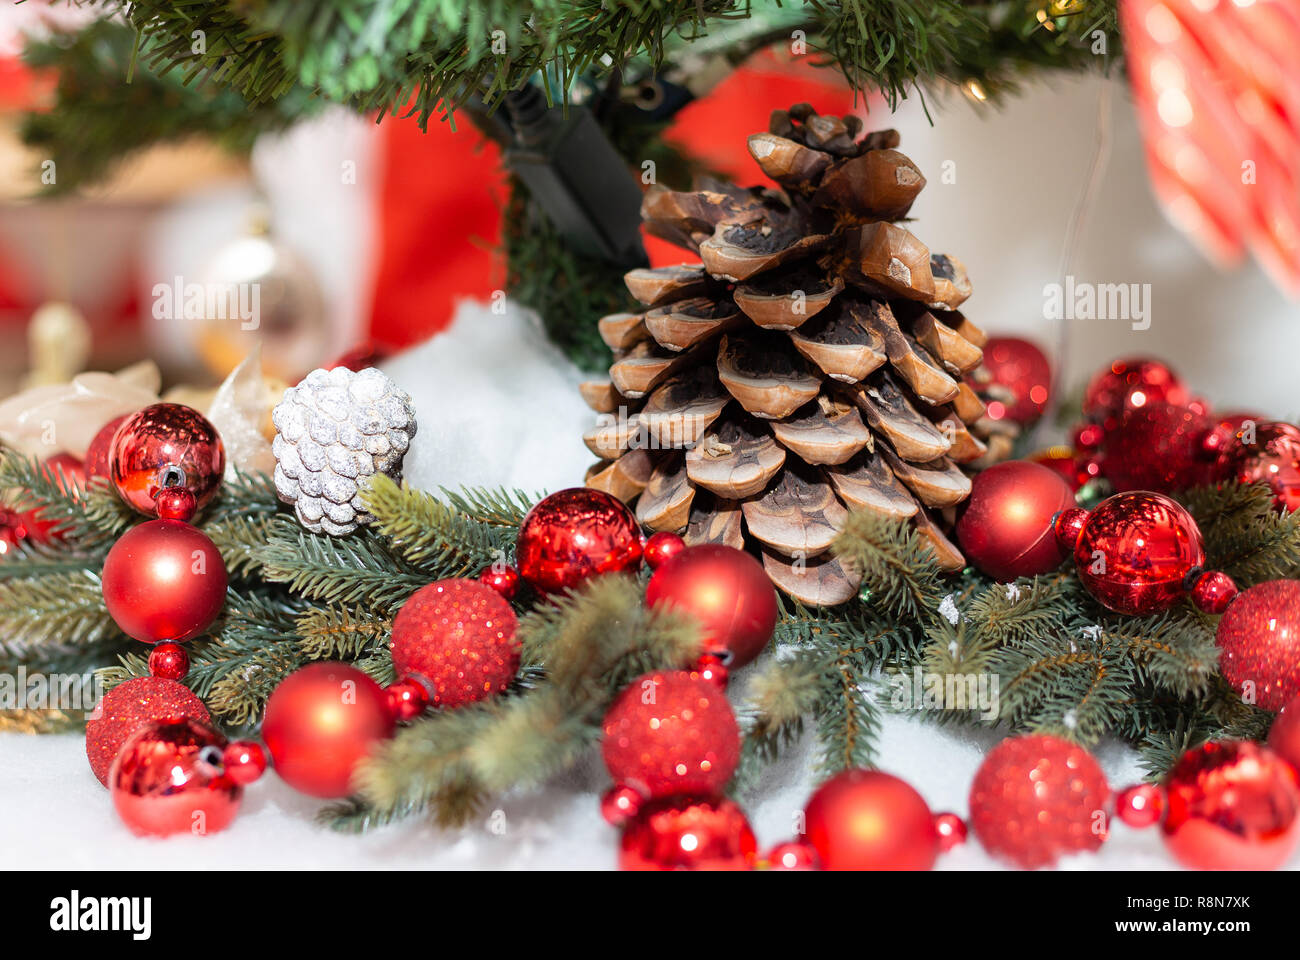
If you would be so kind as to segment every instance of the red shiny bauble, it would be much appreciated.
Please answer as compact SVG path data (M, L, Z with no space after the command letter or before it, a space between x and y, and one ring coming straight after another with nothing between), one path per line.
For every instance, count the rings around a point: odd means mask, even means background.
M1098 849L1105 838L1110 789L1098 763L1084 748L1048 734L1014 737L1003 741L988 754L974 777L969 798L970 824L983 847L991 854L1028 870L1054 864L1060 856Z
M187 522L191 521L197 511L197 501L193 494L185 487L168 487L159 491L155 499L155 510L159 519L172 519Z
M1249 431L1270 420L1266 416L1252 412L1215 413L1215 426L1205 437L1203 444L1206 454L1215 458L1221 457L1238 440L1239 434L1246 432L1249 437Z
M1191 600L1198 610L1213 615L1222 614L1238 595L1239 591L1234 581L1227 574L1220 571L1208 571L1201 574L1196 580L1191 592Z
M1186 489L1209 482L1214 467L1204 450L1205 439L1214 427L1206 406L1197 400L1186 405L1176 406L1161 402L1152 402L1125 412L1114 427L1107 432L1100 451L1100 473L1117 491L1146 490L1165 492Z
M1238 429L1232 442L1227 445L1215 466L1215 473L1218 480L1245 483L1267 483L1273 492L1275 510L1289 513L1300 507L1300 429L1290 424L1277 422L1261 423L1252 427L1253 422L1248 422Z
M646 799L638 790L625 784L612 786L601 798L601 812L604 819L613 826L622 826L638 813Z
M255 781L263 775L268 765L267 757L261 745L252 741L235 741L228 744L223 751L223 761L227 776L240 785L246 785Z
M124 744L110 771L108 783L116 812L132 832L139 836L206 835L221 831L233 821L242 800L243 788L226 774L223 761L226 738L206 724L190 717L152 723L138 731Z
M724 662L722 657L712 654L705 654L698 659L692 668L701 678L713 683L720 688L726 688L729 678L729 671Z
M820 862L816 850L808 843L794 841L780 844L773 848L766 857L769 869L780 871L806 871L820 869Z
M967 825L956 813L944 812L935 815L935 827L939 837L940 852L947 852L964 843L967 838Z
M1220 672L1236 691L1261 708L1272 711L1280 710L1300 692L1300 580L1275 580L1258 584L1240 593L1228 607L1216 628L1216 642L1220 650Z
M1008 461L991 466L975 476L971 491L956 526L956 533L961 549L973 565L994 579L1005 582L1048 572L1059 567L1067 554L1057 542L1053 529L1053 519L1060 511L1077 506L1070 487L1058 474L1045 467L1024 461Z
M740 730L724 692L716 685L689 671L662 671L637 677L615 700L604 717L602 750L605 763L613 781L637 788L650 798L682 794L710 795L722 791L739 762Z
M1161 830L1165 844L1182 865L1195 869L1259 870L1274 869L1286 863L1300 838L1300 790L1295 769L1272 750L1249 741L1215 741L1185 753L1170 772L1165 783L1168 811Z
M572 589L593 576L639 569L642 557L642 546L639 528L631 511L618 499L601 491L585 488L571 488L552 494L535 504L521 523L516 544L516 565L522 578L536 589L545 593L554 593Z
M136 510L148 516L156 516L155 496L162 487L170 485L185 486L193 493L200 509L217 493L225 467L224 445L216 429L199 411L176 403L158 403L132 414L116 431L109 455L110 478L123 500ZM180 473L168 472L167 468L179 468Z
M1078 492L1083 485L1098 475L1098 469L1090 455L1086 455L1069 446L1058 445L1039 450L1026 457L1029 462L1043 466L1060 476L1067 484L1072 492Z
M1154 784L1146 783L1127 787L1116 797L1116 814L1123 823L1133 828L1144 828L1158 823L1165 809L1165 798L1163 788Z
M517 674L522 650L516 637L517 619L508 602L496 591L476 580L449 579L432 583L413 593L394 618L391 647L394 668L399 677L420 676L429 684L434 706L457 707L504 692Z
M521 579L517 570L511 566L503 565L492 565L482 569L477 578L480 582L496 591L507 601L512 599L518 594Z
M652 570L658 568L684 550L686 545L684 539L677 534L666 531L661 531L652 535L646 540L643 551L645 562Z
M1300 773L1300 695L1290 701L1278 714L1270 729L1267 742L1269 748L1286 760Z
M279 776L295 789L316 797L333 798L348 796L352 791L351 779L355 769L377 743L392 735L394 724L384 691L367 675L343 663L313 663L294 672L279 684L267 702L261 733Z
M207 534L186 522L165 519L143 522L124 533L111 548L104 562L101 586L108 612L125 634L149 644L169 640L183 642L203 632L216 618L223 607L227 586L227 572L220 553Z
M109 421L99 430L89 444L84 461L84 467L87 478L101 477L111 481L109 462L113 440L117 430L128 418L130 414L124 414Z
M687 548L658 568L647 585L646 599L651 608L666 604L698 620L704 629L704 648L711 652L729 651L733 658L731 666L741 666L755 659L771 639L778 615L775 591L761 564L748 553L730 546L710 544Z
M1178 375L1162 362L1144 358L1129 358L1115 361L1093 377L1085 389L1082 412L1090 420L1110 426L1117 422L1125 411L1140 408L1150 403L1165 402L1179 407L1193 399Z
M384 688L390 712L396 721L405 722L412 720L422 714L429 705L431 697L428 689L423 682L415 678L408 677Z
M987 398L987 417L993 420L1006 420L1023 426L1041 417L1051 399L1051 366L1045 354L1037 345L1027 340L1011 337L990 337L984 346L982 367L971 380L973 387Z
M151 651L148 660L149 671L152 676L178 681L182 680L188 672L190 664L189 656L184 647L174 642L158 643Z
M210 714L203 703L189 688L171 679L151 676L130 679L112 688L97 703L86 723L86 752L92 770L99 781L106 785L110 768L123 744L133 733L154 721L189 717L206 723L210 722Z
M757 844L752 830L742 810L733 802L724 798L705 798L680 796L649 801L625 827L620 844L619 865L622 870L743 870L751 868L756 860Z
M1136 491L1110 496L1089 513L1074 548L1077 573L1084 586L1098 601L1111 610L1132 615L1148 615L1169 608L1184 595L1184 584L1190 572L1204 564L1205 556L1200 531L1191 515L1171 498L1154 492Z
M817 851L823 869L836 871L851 870L928 870L932 868L940 848L940 839L932 813L919 793L903 780L879 771L850 770L841 773L825 783L815 792L805 808L806 841Z

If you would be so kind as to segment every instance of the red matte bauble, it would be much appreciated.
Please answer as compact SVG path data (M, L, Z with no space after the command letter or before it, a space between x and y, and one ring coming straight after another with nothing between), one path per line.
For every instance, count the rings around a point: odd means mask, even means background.
M704 631L705 649L711 652L730 651L733 668L755 660L771 639L778 615L776 593L760 562L744 551L726 545L706 544L687 548L658 568L647 583L646 599L649 606L667 605L686 613L701 623Z
M961 549L971 563L994 579L1005 582L1021 577L1030 577L1056 569L1067 555L1055 538L1052 522L1058 512L1077 506L1071 488L1060 475L1041 465L1024 461L1007 461L990 467L975 476L970 494L956 526L956 533Z
M1100 449L1100 473L1117 491L1150 490L1167 493L1200 485L1210 481L1213 465L1204 450L1205 439L1215 425L1206 407L1197 400L1183 406L1152 402L1125 412L1114 427L1107 432Z
M415 592L400 609L393 623L391 649L394 669L399 677L418 676L428 681L435 707L456 707L484 699L505 691L515 676L520 663L521 647L516 637L517 619L508 602L496 591L475 579L450 579L434 582Z
M1186 867L1199 869L1270 870L1286 864L1300 839L1300 793L1296 769L1267 747L1248 741L1215 741L1185 753L1170 772L1165 783L1168 811L1161 830L1167 848Z
M1222 481L1235 481L1239 483L1266 483L1274 493L1274 509L1283 512L1291 512L1300 507L1300 429L1290 424L1277 422L1265 422L1250 428L1250 424L1238 429L1233 441L1228 444L1215 466L1216 478Z
M746 817L738 805L724 798L683 797L664 798L647 802L624 829L620 843L619 864L621 870L749 870L756 860L757 841Z
M153 721L189 717L206 723L210 722L210 714L203 703L191 690L175 680L150 676L130 679L112 688L97 703L86 723L86 753L93 773L100 782L106 785L110 768L123 744L134 733Z
M198 410L176 403L158 403L132 414L116 431L109 455L110 479L124 501L144 515L156 516L154 497L163 486L172 485L165 472L167 468L179 468L183 475L175 485L185 486L194 494L200 509L216 495L225 469L224 445L216 429Z
M1144 358L1118 359L1094 376L1085 389L1082 412L1090 420L1112 427L1126 411L1140 408L1150 403L1166 403L1178 406L1184 405L1192 399L1181 378L1162 362Z
M88 446L84 462L85 473L88 478L100 477L111 481L109 463L113 440L119 426L129 418L130 414L124 414L109 421L98 431Z
M1267 743L1270 748L1290 763L1300 774L1300 695L1290 701L1278 714L1270 728Z
M940 848L940 840L931 811L919 793L900 778L879 771L848 770L827 781L812 796L805 808L806 841L817 851L823 869L836 871L851 870L928 870L933 867Z
M391 735L395 725L383 690L369 676L346 664L329 662L312 664L295 671L279 684L267 702L261 733L278 775L295 789L313 796L331 799L346 796L352 792L351 778L355 769L377 744Z
M631 511L618 499L601 491L585 488L571 488L552 494L535 504L521 523L516 544L516 565L522 578L536 589L545 593L566 591L597 575L637 570L642 560L642 545L639 527Z
M1050 735L1029 735L1005 739L987 755L976 774L969 797L970 825L980 843L992 856L1009 861L1027 870L1054 864L1061 856L1098 850L1106 835L1106 821L1110 790L1103 772L1091 754L1080 746Z
M226 828L233 820L242 801L243 788L225 773L223 759L227 739L215 730L192 717L152 723L134 734L123 746L109 774L109 786L116 811L128 828L138 836L209 835Z
M723 689L689 671L662 671L639 676L615 699L604 718L602 748L605 764L613 781L634 787L650 797L689 794L709 795L720 792L731 777L739 761L741 739L738 724Z
M104 562L101 587L109 614L125 634L149 644L168 640L183 642L201 633L218 617L224 603L228 581L227 572L219 551L205 532L179 520L155 520L139 524L122 535L111 548Z
M1086 589L1103 605L1116 612L1137 615L1148 615L1167 609L1183 597L1188 573L1206 563L1200 531L1190 513L1170 498L1158 493L1136 491L1113 495L1089 513L1075 547L1076 572Z
M1005 420L1022 425L1029 424L1041 417L1051 398L1051 367L1047 357L1037 345L1027 340L1011 337L990 337L984 345L982 371L973 382L976 390L988 396L987 415L992 420Z
M1220 672L1234 690L1265 710L1279 711L1300 693L1300 580L1275 580L1258 584L1240 593L1228 607L1216 628L1216 642L1220 650Z

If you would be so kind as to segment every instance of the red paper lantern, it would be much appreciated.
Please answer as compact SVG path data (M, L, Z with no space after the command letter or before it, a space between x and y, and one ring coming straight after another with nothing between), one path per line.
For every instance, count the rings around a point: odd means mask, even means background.
M1051 399L1051 367L1047 357L1038 346L1027 340L1011 337L990 337L983 347L982 372L971 380L976 390L987 396L987 416L993 420L1005 420L1025 426L1041 417Z
M154 497L163 486L175 485L186 486L194 495L200 509L214 497L221 482L225 466L224 446L216 429L201 413L187 406L171 403L159 403L140 410L123 422L115 433L109 456L110 478L124 501L145 516L156 516Z
M175 680L151 676L130 679L112 688L97 703L86 725L86 751L91 769L101 783L107 785L109 770L123 744L137 731L155 721L188 717L206 723L210 722L210 714L203 703L191 690Z
M104 564L101 586L108 612L125 634L149 644L168 640L182 642L200 634L216 619L224 603L228 580L222 556L206 533L180 520L163 519L142 523L123 534L109 551Z
M1275 580L1256 585L1240 593L1229 606L1216 627L1216 642L1220 649L1220 669L1223 676L1239 693L1253 692L1253 703L1267 710L1278 711L1300 693L1300 580Z
M507 601L494 589L476 580L447 578L424 587L409 597L393 621L391 649L394 669L399 677L411 675L423 677L431 686L433 704L442 707L456 707L475 702L505 691L518 671L522 647L516 638L517 618Z
M744 551L726 545L706 544L685 549L659 567L652 576L647 587L646 600L651 607L671 606L695 618L703 626L706 651L729 651L733 658L732 667L744 665L757 657L771 639L778 615L775 591L761 564Z
M710 795L722 791L738 764L740 751L740 731L724 691L717 685L689 671L666 671L642 675L631 683L615 700L604 717L602 751L606 767L616 783L631 785L650 797L689 794Z
M593 576L612 572L635 571L641 564L642 546L639 528L631 511L618 499L604 492L586 488L570 488L548 496L534 505L521 523L516 546L518 570L523 579L536 589L545 593L555 593L571 589Z
M816 791L805 808L806 839L817 852L824 870L928 870L932 868L939 852L940 838L931 812L921 795L903 780L879 771L848 770L829 780Z
M394 726L384 691L363 672L341 663L315 663L297 670L280 683L267 702L261 733L279 776L295 789L316 797L335 798L349 795L352 791L351 777L356 767L379 742L391 736Z
M134 734L123 746L109 774L109 785L116 812L133 833L141 836L206 835L221 831L233 821L242 800L243 788L224 772L225 737L193 717L153 722Z
M1168 811L1161 829L1166 846L1183 865L1195 869L1275 870L1289 859L1300 836L1300 793L1296 769L1268 748L1247 741L1216 741L1185 753L1169 774L1165 783Z
M988 468L975 476L971 492L956 526L956 534L962 550L972 564L991 577L1004 582L1048 572L1059 567L1066 554L1057 541L1052 528L1053 519L1059 511L1076 506L1075 499L1068 485L1058 474L1043 466L1023 461L1007 461Z
M753 866L757 852L756 838L742 810L729 799L678 796L647 802L624 829L620 844L619 865L622 870L744 870Z
M1118 494L1105 500L1087 515L1074 550L1078 576L1088 591L1108 609L1132 615L1148 615L1169 608L1184 595L1184 585L1189 573L1206 562L1200 531L1188 511L1168 497L1154 492L1137 491Z
M1017 736L1003 741L988 754L973 780L969 799L970 825L987 852L1026 869L1052 865L1063 855L1098 850L1106 835L1106 814L1110 791L1104 774L1094 758L1082 747L1050 735Z

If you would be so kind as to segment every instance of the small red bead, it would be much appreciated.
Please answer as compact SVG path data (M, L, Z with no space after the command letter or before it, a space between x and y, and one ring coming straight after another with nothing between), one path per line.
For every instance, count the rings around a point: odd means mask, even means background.
M1059 545L1066 551L1073 551L1081 534L1088 517L1087 511L1077 507L1064 509L1057 514L1053 522L1053 531Z
M820 868L820 861L814 848L803 842L793 841L777 845L767 854L769 869L779 871L801 871L816 870Z
M601 814L606 821L616 827L621 826L637 815L645 799L642 794L632 787L621 783L613 787L604 794L601 800Z
M223 753L223 762L226 775L237 784L246 785L255 781L261 777L267 768L267 757L261 745L252 741L233 741L226 746Z
M1123 823L1134 828L1143 828L1151 826L1160 821L1165 805L1163 789L1158 785L1145 783L1131 786L1120 792L1116 799L1116 814Z
M1200 575L1193 587L1191 594L1192 601L1199 611L1209 614L1221 614L1225 612L1229 604L1238 596L1239 590L1229 575L1220 571L1209 571Z
M662 531L652 535L646 540L643 552L644 561L652 570L657 568L680 553L685 547L685 543L682 537L674 533Z
M183 487L170 487L159 490L155 498L155 505L158 518L180 520L188 523L194 516L197 511L197 500L191 491Z
M389 709L394 718L399 721L409 721L423 713L430 701L430 693L425 684L414 678L409 676L388 686L385 690L388 700Z
M164 642L156 645L150 653L148 660L149 669L152 676L177 681L183 680L189 670L190 662L188 654L180 644L173 642Z
M494 564L485 568L479 573L477 578L480 582L498 592L505 600L512 600L518 592L520 583L520 575L514 567Z
M944 812L935 815L934 820L935 828L939 838L939 849L943 852L947 852L965 842L967 837L967 827L965 823L956 813Z
M694 672L698 673L701 678L709 681L725 689L729 678L729 672L722 658L713 654L705 654L698 659L694 667Z

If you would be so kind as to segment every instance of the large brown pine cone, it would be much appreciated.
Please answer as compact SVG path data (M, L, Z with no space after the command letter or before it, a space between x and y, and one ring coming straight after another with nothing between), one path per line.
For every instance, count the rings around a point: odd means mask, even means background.
M749 137L749 152L781 191L708 181L696 193L651 188L641 207L649 232L695 252L701 262L628 272L625 283L643 309L602 318L599 331L616 355L608 380L582 384L583 396L602 417L583 439L599 459L586 482L634 504L638 519L650 529L682 532L688 542L758 543L769 575L782 590L806 603L831 604L846 601L858 590L857 578L827 552L849 509L867 509L914 522L947 570L963 566L963 556L941 531L972 485L963 468L987 457L985 406L962 377L980 364L985 335L956 309L971 293L965 269L953 256L932 253L896 220L903 218L926 181L913 163L896 150L898 135L888 130L861 137L858 118L821 116L800 105L773 114L770 131Z

